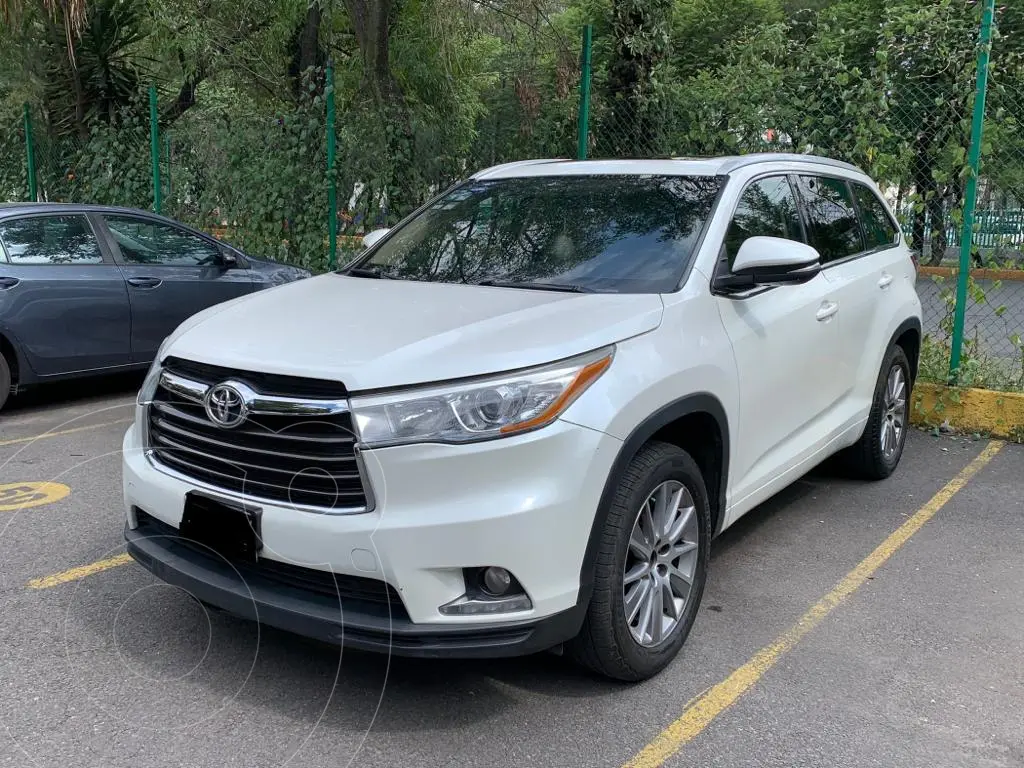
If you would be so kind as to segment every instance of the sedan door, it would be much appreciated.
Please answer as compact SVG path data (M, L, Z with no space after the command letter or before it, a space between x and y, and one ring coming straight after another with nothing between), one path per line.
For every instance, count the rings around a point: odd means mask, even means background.
M86 215L79 213L63 213L59 215L36 215L0 220L0 327L19 343L33 372L42 377L127 365L130 361L130 319L128 295L121 271L104 253Z
M152 361L163 340L188 317L211 306L251 292L254 285L249 268L240 262L231 264L224 260L222 250L215 241L162 220L127 214L108 214L102 216L116 258L127 282L132 322L131 343L132 359L139 363Z

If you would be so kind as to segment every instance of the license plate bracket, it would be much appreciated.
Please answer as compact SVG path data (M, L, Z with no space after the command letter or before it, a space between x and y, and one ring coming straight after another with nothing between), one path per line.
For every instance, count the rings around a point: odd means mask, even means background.
M228 560L255 563L263 546L261 531L262 509L193 491L186 493L182 520L179 529L180 536L207 547Z

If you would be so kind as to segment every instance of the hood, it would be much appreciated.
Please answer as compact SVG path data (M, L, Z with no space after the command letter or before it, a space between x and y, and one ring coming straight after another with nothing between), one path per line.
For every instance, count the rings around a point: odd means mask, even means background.
M264 290L213 307L190 318L171 335L163 354L244 370L339 380L352 392L463 378L544 364L653 330L659 325L664 307L658 294L588 294L350 277L328 274Z

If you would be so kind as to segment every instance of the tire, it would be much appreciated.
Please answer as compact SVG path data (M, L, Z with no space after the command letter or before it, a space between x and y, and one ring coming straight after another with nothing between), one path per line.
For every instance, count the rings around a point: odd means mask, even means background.
M11 374L9 365L2 353L0 353L0 409L2 409L7 400L11 390Z
M861 438L843 453L844 465L850 474L861 479L880 480L889 477L898 465L905 445L908 428L912 386L909 362L903 348L894 345L887 353L877 379L870 415ZM902 379L902 411L898 403L890 404L893 399L888 390L893 376ZM887 422L898 425L898 433L890 450L884 450L882 440L887 428ZM894 439L891 427L888 433L888 440Z
M704 480L696 463L687 452L671 444L650 441L633 458L614 493L600 541L595 564L593 592L580 634L567 645L568 655L586 667L614 680L633 682L648 679L663 670L679 652L695 620L705 585L710 549L710 507ZM639 590L659 588L660 605L672 604L676 617L649 622L647 635L643 628L644 610L631 621L626 613L625 569L629 565L632 582L628 588L632 607L645 603L636 599ZM681 487L690 495L679 494L680 503L665 505L675 519L675 526L662 525L662 529L682 526L679 538L662 537L662 546L649 547L649 541L638 538L653 524L658 507L651 494L663 487L673 501ZM679 568L675 572L692 578L681 607L672 597L685 589L685 581L668 570L673 563ZM646 508L654 513L642 523L635 545L630 540ZM640 551L652 550L647 559L647 574L637 578L645 566ZM696 548L667 561L675 551L682 551L696 540ZM658 639L654 633L666 627L665 620L670 628ZM679 511L691 500L693 512ZM666 543L671 539L677 549Z

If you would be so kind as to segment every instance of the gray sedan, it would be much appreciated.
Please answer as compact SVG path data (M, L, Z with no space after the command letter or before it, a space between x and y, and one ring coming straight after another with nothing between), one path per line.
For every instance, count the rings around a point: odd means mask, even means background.
M77 376L147 368L164 338L186 318L207 307L251 292L309 276L305 270L249 256L207 235L164 217L134 209L66 204L0 204L0 409L11 392L39 383Z

